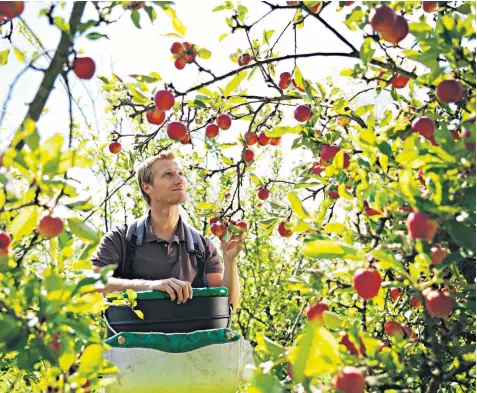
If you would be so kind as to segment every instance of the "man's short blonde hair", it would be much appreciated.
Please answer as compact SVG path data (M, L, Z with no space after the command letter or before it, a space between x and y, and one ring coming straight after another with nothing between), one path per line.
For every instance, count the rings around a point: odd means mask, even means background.
M150 206L150 199L146 192L142 188L142 183L152 184L153 176L152 166L156 161L161 160L173 160L177 159L176 155L171 151L165 151L155 156L151 157L146 160L137 168L136 173L138 183L143 197Z

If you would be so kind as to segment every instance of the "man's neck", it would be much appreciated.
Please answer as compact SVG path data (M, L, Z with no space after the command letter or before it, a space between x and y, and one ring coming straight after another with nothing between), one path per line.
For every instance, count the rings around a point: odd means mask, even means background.
M167 241L170 241L176 232L179 219L179 205L174 205L172 206L150 206L150 220L152 229L154 233L157 236Z

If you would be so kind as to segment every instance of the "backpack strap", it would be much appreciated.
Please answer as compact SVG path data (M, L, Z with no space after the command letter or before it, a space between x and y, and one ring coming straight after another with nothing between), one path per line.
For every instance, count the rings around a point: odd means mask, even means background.
M141 246L143 242L145 233L145 223L148 216L142 217L133 221L131 224L127 225L126 238L126 255L121 263L119 271L120 271L122 277L128 278L132 276L131 269L131 264L135 253L136 247Z
M188 252L196 254L198 269L198 276L201 280L204 287L208 287L205 271L205 248L199 231L183 222L184 229L186 240Z

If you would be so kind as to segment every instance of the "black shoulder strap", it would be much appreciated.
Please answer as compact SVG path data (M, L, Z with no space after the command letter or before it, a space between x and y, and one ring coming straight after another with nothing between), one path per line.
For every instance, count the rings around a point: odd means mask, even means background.
M202 240L200 233L194 228L190 226L183 222L185 236L186 238L187 248L189 253L195 253L196 255L198 267L198 277L202 280L203 287L208 287L205 271L205 247Z
M119 270L122 277L126 278L130 278L132 274L131 271L131 264L135 253L136 247L142 245L144 239L145 231L145 227L146 217L142 217L135 220L127 226L126 237L126 254L120 266Z

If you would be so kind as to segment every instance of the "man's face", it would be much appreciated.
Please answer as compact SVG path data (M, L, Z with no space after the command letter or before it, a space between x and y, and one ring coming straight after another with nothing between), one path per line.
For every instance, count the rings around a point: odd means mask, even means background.
M152 167L152 184L143 183L143 188L148 194L151 200L151 203L156 203L172 205L178 205L183 203L186 201L187 195L186 188L187 184L182 172L180 164L175 160L164 159L155 161Z

